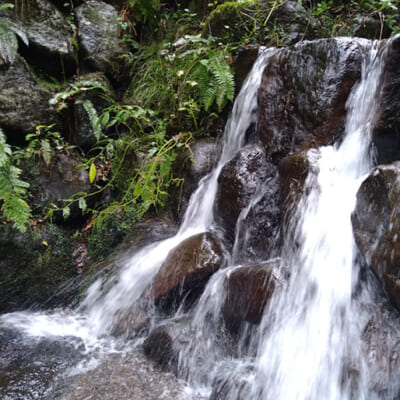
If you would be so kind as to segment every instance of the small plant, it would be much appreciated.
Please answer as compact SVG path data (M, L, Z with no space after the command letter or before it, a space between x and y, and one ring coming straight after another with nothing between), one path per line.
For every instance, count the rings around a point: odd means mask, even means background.
M24 199L26 195L29 184L19 178L22 171L11 163L12 153L11 147L7 144L5 136L0 128L0 199L2 203L1 208L2 213L5 218L13 223L13 226L22 232L26 231L31 216L30 207Z
M28 46L29 42L27 37L24 31L20 29L17 25L8 19L4 17L0 17L0 65L6 65L14 63L18 48L18 37ZM5 3L0 6L0 11L4 10L8 8L12 8L15 6L10 3Z

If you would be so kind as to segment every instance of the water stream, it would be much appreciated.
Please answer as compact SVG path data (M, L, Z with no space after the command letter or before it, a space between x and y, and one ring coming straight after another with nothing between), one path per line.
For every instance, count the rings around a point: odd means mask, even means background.
M179 349L178 376L188 382L192 392L185 391L182 398L209 398L213 384L221 375L235 382L226 392L224 400L250 399L257 400L326 400L370 399L364 380L368 377L368 367L362 354L361 331L358 315L362 314L353 296L358 274L350 217L355 204L355 196L362 179L371 168L370 141L377 110L384 55L384 51L368 41L359 41L365 55L360 82L353 89L347 104L347 115L345 135L341 143L309 151L310 169L303 196L287 230L290 239L286 241L281 259L281 267L292 272L284 291L278 291L269 304L259 328L249 327L235 345L221 327L220 316L225 294L224 283L227 276L237 267L233 262L239 258L244 228L239 224L230 266L214 274L194 309L189 312L178 309L175 319L187 316L192 339ZM150 284L170 250L192 235L215 229L213 207L218 185L218 177L223 167L245 144L247 131L257 120L257 95L264 69L270 58L280 50L263 48L254 66L238 95L224 132L224 144L220 160L212 172L201 180L190 201L179 231L174 237L144 247L127 261L120 272L105 282L99 280L90 287L85 299L77 310L46 313L13 313L0 316L0 328L15 329L27 337L42 338L69 338L67 342L83 355L86 362L73 370L79 374L93 367L93 358L100 359L102 355L127 353L126 343L109 336L121 314L134 308ZM250 206L262 198L259 188ZM358 371L355 379L349 371L354 369ZM230 350L236 346L234 358ZM142 343L140 338L133 346ZM39 398L27 395L26 399Z

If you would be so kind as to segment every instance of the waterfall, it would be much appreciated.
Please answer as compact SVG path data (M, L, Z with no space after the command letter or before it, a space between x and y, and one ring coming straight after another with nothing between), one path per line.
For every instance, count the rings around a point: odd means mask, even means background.
M229 353L230 339L221 326L221 309L225 297L224 282L231 272L241 265L233 265L243 251L240 241L245 235L239 218L231 265L212 276L194 309L189 311L189 324L192 340L179 348L179 377L184 378L194 387L200 388L201 398L209 398L212 383L222 371L236 382L225 396L224 400L332 400L369 399L363 380L369 373L361 352L360 331L357 315L359 311L352 298L358 275L350 216L355 204L356 193L363 177L368 173L372 165L370 150L371 137L377 109L385 50L367 41L359 41L365 53L361 81L353 88L347 103L347 115L344 138L341 143L308 151L308 157L310 166L302 197L287 229L287 235L280 260L282 270L290 271L290 277L285 287L274 294L266 309L260 326L243 332L236 350L236 359ZM88 352L101 348L103 352L115 351L114 342L109 336L121 313L128 312L140 301L170 251L186 239L196 234L216 229L213 208L218 186L218 177L222 169L246 143L246 132L257 120L258 103L257 98L263 72L270 59L281 50L273 49L261 49L260 54L236 99L233 109L225 128L223 148L220 159L213 171L202 179L191 198L178 233L171 238L146 246L135 253L115 275L105 282L98 280L90 287L84 300L78 310L47 313L16 313L0 316L0 327L14 327L32 336L50 337L69 336L80 338L84 343ZM262 196L262 187L256 192L248 207L242 211L241 219ZM175 319L187 312L178 309Z
M383 66L382 57L375 44L371 49L366 49L367 54L363 63L361 80L353 89L347 103L348 113L343 143L308 151L309 163L314 164L309 173L303 195L289 229L289 235L293 240L286 244L281 261L292 273L286 291L277 294L269 306L270 313L265 314L261 331L265 333L261 338L258 346L257 377L253 394L254 398L281 400L315 400L319 399L340 400L352 398L366 398L360 390L355 396L350 370L355 367L363 374L359 358L361 345L360 340L361 332L357 332L357 310L352 309L352 294L358 273L354 264L355 250L351 222L351 214L355 205L356 193L363 177L371 169L370 145L372 130L377 111L377 103ZM273 324L269 319L273 309Z

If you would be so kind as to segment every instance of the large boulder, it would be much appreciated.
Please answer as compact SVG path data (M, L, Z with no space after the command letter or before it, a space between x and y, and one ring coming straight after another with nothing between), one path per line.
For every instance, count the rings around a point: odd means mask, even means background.
M174 177L183 179L182 185L177 186L173 186L170 192L171 195L172 211L176 219L180 220L183 216L188 206L191 195L196 189L200 180L206 175L211 172L219 158L220 147L215 140L205 139L199 139L189 148L183 149L178 155L173 166L173 173Z
M6 130L9 141L13 143L23 141L26 133L34 132L37 125L49 125L57 120L55 110L51 108L49 104L50 94L47 90L39 85L37 80L27 63L22 57L17 56L13 64L8 66L3 67L0 71L0 127Z
M75 15L77 23L80 48L85 60L90 66L96 70L104 72L114 79L118 79L126 73L121 57L127 51L120 39L120 29L118 25L121 19L116 9L111 5L101 1L90 0L75 8Z
M400 71L398 67L400 63L400 38L398 35L394 40L390 42L386 58L385 63L382 81L383 82L380 99L380 113L375 125L373 132L373 141L375 149L376 160L378 164L386 164L400 159Z
M400 310L400 209L398 203L400 195L400 162L396 162L390 165L377 167L362 184L357 194L357 202L352 218L355 239L359 249L367 262L381 281L385 289L396 307Z
M355 82L360 78L361 64L363 57L363 48L370 46L368 41L357 39L338 38L302 42L292 47L278 51L272 55L264 71L259 93L259 108L258 131L259 138L266 148L267 156L277 163L288 154L323 145L331 144L343 134L346 114L345 104Z
M282 279L279 274L278 269L280 261L278 258L270 261L260 264L242 266L235 269L227 276L224 283L226 292L226 297L222 307L222 314L227 326L231 331L236 332L240 327L242 323L247 322L253 324L259 324L263 315L265 307L272 296L275 290L281 283Z
M29 63L38 67L46 73L59 77L65 78L65 75L70 75L74 73L77 65L76 58L76 50L74 47L72 38L73 34L72 26L67 22L61 12L49 0L31 0L24 8L24 2L20 8L17 2L15 10L8 9L3 11L19 28L25 32L29 42L28 46L21 46L20 50Z
M263 148L257 145L249 145L239 151L235 157L224 166L218 178L218 189L214 209L216 219L226 231L228 237L233 240L237 221L240 214L251 202L257 195L261 193L261 189L265 183L276 175L276 170L275 166L267 162Z
M191 302L196 299L203 289L206 283L213 273L224 266L226 258L224 245L218 237L212 233L206 232L190 237L179 244L175 249L171 250L160 269L153 280L154 302L164 309L179 305L183 300Z

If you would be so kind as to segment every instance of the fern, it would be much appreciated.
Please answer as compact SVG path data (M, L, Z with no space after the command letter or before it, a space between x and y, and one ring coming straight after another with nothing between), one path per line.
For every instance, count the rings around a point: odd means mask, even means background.
M2 202L1 211L6 219L13 222L14 227L23 232L25 232L31 215L29 206L23 198L29 185L27 182L23 181L19 178L22 171L11 164L11 158L12 152L10 146L6 143L5 136L0 128L0 199Z
M234 91L235 87L234 78L229 66L225 60L224 55L216 54L211 54L209 58L201 60L198 66L194 71L191 78L197 81L200 94L200 100L205 110L208 111L214 103L217 105L218 111L222 111L228 101L232 101L234 97Z
M4 17L0 17L0 66L5 65L12 64L14 61L17 53L18 47L18 43L17 36L28 46L28 39L24 31L22 30L15 24L6 18ZM13 5L9 3L6 3L0 6L0 11L6 8L12 8Z
M81 104L86 112L88 116L92 129L97 141L99 141L102 132L101 127L101 125L99 121L99 117L95 108L92 102L91 101L86 99L87 100L79 100L75 103L77 104Z

